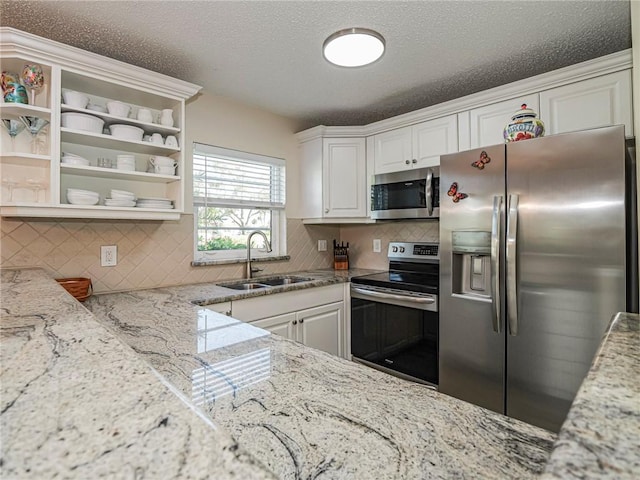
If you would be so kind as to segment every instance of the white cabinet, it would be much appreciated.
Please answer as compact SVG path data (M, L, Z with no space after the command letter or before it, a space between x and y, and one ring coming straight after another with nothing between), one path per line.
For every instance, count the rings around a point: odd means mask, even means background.
M539 98L538 94L531 94L473 109L468 112L461 113L461 116L468 114L469 118L468 125L469 130L468 141L464 139L464 134L461 129L460 141L461 149L472 149L497 144L504 143L504 136L503 138L504 127L510 122L511 118L523 103L535 111L539 113Z
M325 138L315 139L302 143L300 147L300 211L301 216L306 219L328 219L335 220L364 219L368 218L366 152L365 138Z
M252 325L268 330L274 334L282 336L337 356L344 356L344 301L329 304L254 321Z
M440 155L458 152L458 128L456 114L393 130L379 134L374 136L374 174L379 174L395 172L410 168L420 168L440 165Z
M340 356L345 356L346 346L344 294L344 284L334 285L280 293L235 301L232 301L232 316L239 320L250 322L254 325L290 339L300 342L312 347Z
M25 63L36 63L43 66L46 87L36 96L36 105L22 105L4 104L0 106L3 118L16 118L24 114L47 119L51 124L34 138L33 148L26 140L31 136L25 131L6 143L3 131L1 162L3 183L0 201L0 215L38 217L178 220L184 209L184 128L185 100L196 94L201 87L13 29L1 28L0 35L3 69L19 72ZM166 198L172 200L172 209L105 206L105 199L109 197L112 189L132 192L138 197ZM146 135L159 134L164 139L168 136L176 137L178 146L152 143L148 141L120 139L111 135L108 126L122 124L137 127ZM62 126L62 116L67 113L89 115L104 121L104 130L97 132ZM67 188L87 189L101 194L98 205L71 205L66 198ZM149 169L149 158L154 155L171 157L178 165L175 174L157 174ZM98 158L106 158L116 165L116 156L122 154L134 155L135 171L98 166ZM68 91L78 91L88 97L90 108L65 104L62 95ZM106 114L106 103L115 100L130 105L130 112L122 115ZM62 152L78 155L89 161L89 165L62 163ZM159 124L160 111L172 110L174 125ZM136 115L140 108L149 109L153 115L152 120L138 121ZM38 44L37 50L30 47Z
M547 135L619 124L624 124L626 137L633 137L632 107L631 70L626 70L585 80L544 91L540 93L540 118L544 121Z

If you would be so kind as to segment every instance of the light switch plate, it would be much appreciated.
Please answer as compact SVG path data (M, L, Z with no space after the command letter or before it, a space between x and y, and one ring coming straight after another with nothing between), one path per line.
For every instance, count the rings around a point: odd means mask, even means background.
M101 246L101 266L105 267L106 266L117 266L117 246Z
M380 253L381 251L381 240L379 239L373 239L373 252L376 253Z
M318 251L327 251L327 240L318 240Z

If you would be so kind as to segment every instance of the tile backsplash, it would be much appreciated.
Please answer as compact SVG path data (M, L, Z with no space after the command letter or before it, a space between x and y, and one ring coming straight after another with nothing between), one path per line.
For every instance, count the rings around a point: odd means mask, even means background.
M0 221L1 238L0 245L0 261L2 267L18 267L39 266L44 268L56 278L75 277L88 277L92 279L95 293L117 291L242 278L244 271L244 263L198 267L191 267L193 251L193 215L182 215L180 221L147 222L90 220L31 220L4 218ZM304 226L301 220L289 219L287 223L287 238L289 261L262 263L265 274L332 267L333 263L332 252L317 252L318 239L330 240L339 236L339 228L326 226ZM113 267L101 267L100 262L100 249L101 245L117 245L118 264Z
M340 229L340 238L344 243L349 242L350 266L358 268L388 269L387 250L389 242L394 241L421 242L439 242L439 222L432 220L427 221L386 222L378 224L354 226L345 226ZM381 239L381 253L373 253L373 239Z

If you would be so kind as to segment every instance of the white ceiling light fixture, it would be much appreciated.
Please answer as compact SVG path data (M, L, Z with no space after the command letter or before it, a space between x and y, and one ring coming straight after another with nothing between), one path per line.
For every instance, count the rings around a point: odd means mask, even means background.
M367 65L376 61L383 55L385 48L385 40L380 34L372 30L363 28L348 28L337 32L329 36L325 41L323 45L323 54L326 60L338 66L351 67L357 67Z

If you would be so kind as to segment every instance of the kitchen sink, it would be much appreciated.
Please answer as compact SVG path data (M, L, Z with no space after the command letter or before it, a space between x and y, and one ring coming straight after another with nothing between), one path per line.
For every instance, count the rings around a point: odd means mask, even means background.
M271 286L266 284L251 282L246 283L224 284L220 284L220 286L236 290L251 290L264 288L268 288Z
M312 280L311 278L299 277L279 277L276 278L260 280L261 283L266 285L273 286L277 286L293 284L310 281Z
M249 290L260 289L293 284L310 281L312 280L311 278L291 276L292 277L280 277L248 280L244 282L223 283L218 285L220 286L236 290Z

